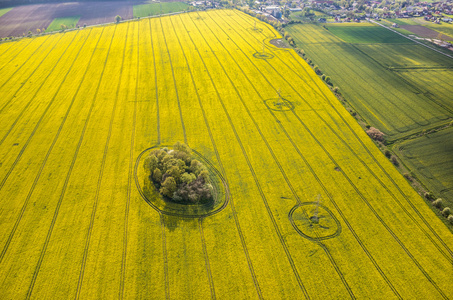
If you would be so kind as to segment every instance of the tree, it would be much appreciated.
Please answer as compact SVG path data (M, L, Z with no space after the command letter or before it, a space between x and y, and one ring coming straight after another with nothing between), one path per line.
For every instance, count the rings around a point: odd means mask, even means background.
M67 27L65 24L61 24L60 26L62 31L63 31L68 28Z
M284 16L285 18L289 18L290 12L290 10L289 9L285 9L284 12Z
M174 178L172 177L167 177L163 183L161 188L160 191L163 195L171 198L176 190L176 182Z
M118 16L115 16L115 22L118 23L122 20L122 17L120 15L116 15Z
M153 173L152 176L153 180L158 183L160 184L162 179L162 173L160 169L156 168Z
M325 82L328 83L330 83L331 78L328 76L325 77Z
M365 132L374 140L379 141L384 141L384 133L383 133L379 130L377 128L371 127Z
M41 29L37 28L39 29L36 29L37 34L40 34L41 33Z

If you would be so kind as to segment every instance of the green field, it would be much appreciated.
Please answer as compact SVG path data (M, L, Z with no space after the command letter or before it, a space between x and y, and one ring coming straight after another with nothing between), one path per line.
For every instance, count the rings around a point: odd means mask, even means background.
M75 28L80 18L80 16L71 16L73 17L56 18L53 20L51 24L47 27L46 32L49 32L61 30L61 25L66 25L68 29L73 28Z
M376 146L307 63L292 50L275 48L268 41L280 35L270 26L236 10L210 10L157 18L149 18L24 39L0 46L0 259L0 299L357 299L452 299L451 276L453 257L453 235ZM182 206L164 201L147 183L142 161L152 148L174 145L178 141L185 142L197 157L208 166L212 180L216 182L218 201L211 207Z
M320 69L332 78L335 85L339 86L346 99L368 123L386 133L388 141L392 141L412 133L443 124L453 117L453 99L447 95L453 93L453 86L447 83L453 75L453 64L452 60L406 39L406 43L400 43L402 38L394 33L383 28L372 26L328 26L329 31L317 25L305 24L289 26L288 31L295 39L298 46L302 48ZM390 39L399 42L394 44L386 43L378 43L383 37L394 35ZM346 43L339 39L333 32L354 43ZM369 29L370 37L364 37ZM376 37L375 43L371 38ZM364 43L367 39L370 43Z
M0 11L0 18L2 16L11 10L13 8L1 8Z
M336 36L347 43L363 43L368 44L375 43L396 44L394 43L403 44L412 43L411 41L384 28L365 23L360 26L355 25L331 24L326 25L329 31Z
M451 128L399 143L394 147L398 154L422 183L429 187L435 195L444 199L444 206L453 207L453 176L453 128Z
M151 2L146 4L134 5L133 8L133 17L144 17L171 13L176 12L180 12L185 10L190 6L186 3L182 2L161 2L153 3Z

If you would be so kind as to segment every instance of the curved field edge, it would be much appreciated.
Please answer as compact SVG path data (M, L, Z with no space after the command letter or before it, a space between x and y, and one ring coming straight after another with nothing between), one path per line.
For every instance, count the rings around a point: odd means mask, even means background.
M0 292L1 298L94 298L98 297L145 298L152 292L158 298L364 298L378 295L383 298L452 297L448 279L452 250L451 234L376 147L308 65L291 50L282 50L265 43L266 56L253 55L262 51L264 42L279 35L267 25L257 21L260 31L253 31L254 19L237 11L226 10L193 13L124 23L53 35L50 40L54 48L40 49L46 37L37 38L22 51L11 49L11 56L0 58L2 79L1 98L0 195L4 201L0 216L1 265L0 277L5 287ZM224 210L212 216L192 219L164 215L152 209L141 197L134 184L134 164L141 151L153 145L171 144L182 140L211 162L228 184L231 199ZM325 239L307 239L294 228L289 215L294 207L313 203L320 194L321 214L328 213L341 230ZM282 109L278 94L291 103L289 110ZM298 227L304 220L295 220Z

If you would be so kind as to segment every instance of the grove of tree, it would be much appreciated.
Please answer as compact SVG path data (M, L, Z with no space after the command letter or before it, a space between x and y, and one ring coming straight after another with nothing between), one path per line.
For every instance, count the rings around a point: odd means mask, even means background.
M194 204L211 200L213 197L213 188L209 181L208 175L208 171L205 165L192 156L190 148L183 143L177 142L172 149L164 148L154 150L144 159L144 168L147 174L158 190L161 195L175 202L187 204Z

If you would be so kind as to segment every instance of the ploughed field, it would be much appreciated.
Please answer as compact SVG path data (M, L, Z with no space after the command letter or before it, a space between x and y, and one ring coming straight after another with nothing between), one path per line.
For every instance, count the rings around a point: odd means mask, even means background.
M452 298L451 280L453 241L451 233L378 149L315 73L293 50L277 49L267 42L278 34L267 25L237 11L221 10L148 19L45 36L0 45L0 235L0 298L133 298L204 299L289 298L293 299L364 298ZM186 142L219 180L219 207L194 216L180 207L172 211L162 200L144 193L142 159L151 147L171 146L178 141Z

